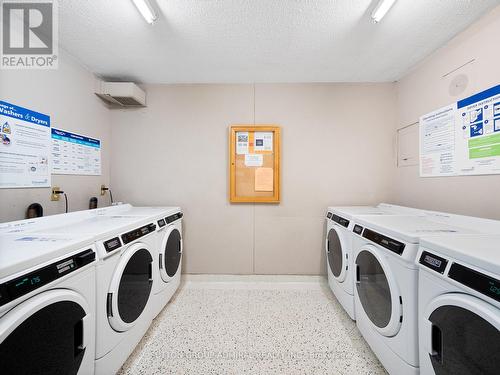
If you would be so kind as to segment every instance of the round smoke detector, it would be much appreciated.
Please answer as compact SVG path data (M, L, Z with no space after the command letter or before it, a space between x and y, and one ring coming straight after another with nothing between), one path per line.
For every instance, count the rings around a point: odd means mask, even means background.
M468 85L469 81L468 76L464 74L459 74L452 79L449 86L449 94L452 96L457 96L463 93L466 89Z

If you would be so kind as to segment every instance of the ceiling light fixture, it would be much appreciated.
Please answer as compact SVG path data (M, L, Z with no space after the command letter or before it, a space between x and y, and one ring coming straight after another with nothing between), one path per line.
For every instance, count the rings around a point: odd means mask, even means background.
M387 13L389 11L396 1L397 0L380 0L378 4L374 10L371 15L371 17L374 22L375 23L379 23L382 19Z
M135 5L148 24L152 24L158 19L158 15L157 14L151 5L148 0L132 0Z

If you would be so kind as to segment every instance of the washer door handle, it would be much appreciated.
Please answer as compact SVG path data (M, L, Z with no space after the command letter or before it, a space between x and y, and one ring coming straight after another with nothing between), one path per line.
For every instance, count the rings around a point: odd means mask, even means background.
M437 326L433 324L431 326L431 357L435 359L437 362L441 363L443 362L442 353L443 353L442 346L442 333L441 329Z
M107 316L109 317L113 317L112 304L113 293L108 293L107 296L107 306L106 304L107 312Z
M76 357L81 354L82 351L86 349L87 343L86 331L88 328L88 316L86 315L74 325L74 356Z
M360 284L360 272L359 265L356 264L356 284Z
M161 252L159 255L159 268L162 269L163 269L163 255Z

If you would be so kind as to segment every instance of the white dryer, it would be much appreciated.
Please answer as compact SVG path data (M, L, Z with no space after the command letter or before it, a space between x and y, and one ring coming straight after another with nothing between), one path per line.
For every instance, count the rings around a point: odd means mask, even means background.
M443 223L434 222L424 217L396 215L393 216L364 216L357 219L358 229L354 235L353 243L354 253L354 265L356 272L354 293L355 297L356 323L363 336L388 372L393 375L418 374L419 370L418 354L417 305L418 279L418 268L415 263L421 236L437 235L445 233L454 234L471 234L475 231Z
M98 261L96 268L96 327L95 374L111 374L116 372L126 360L151 324L154 314L152 301L153 281L153 272L156 261L155 252L157 241L155 233L157 226L152 220L143 216L108 215L92 213L91 218L87 217L88 213L81 213L83 220L71 220L70 225L44 228L44 233L59 234L69 233L73 236L92 236L96 246Z
M118 213L109 210L107 214L113 215L118 214L121 216L143 216L157 224L157 244L155 247L155 256L157 261L154 264L153 276L154 280L153 289L153 317L157 316L160 311L164 308L180 285L183 242L182 237L182 221L183 213L179 207L136 207L128 205L124 210L122 206Z
M19 234L21 235L0 235L0 371L5 374L94 374L95 340L95 273L96 251L91 238L73 237L68 234L62 235L39 234L35 235Z
M495 375L499 373L500 359L500 235L472 236L442 236L422 239L418 257L419 269L419 327L420 371L422 375L442 374Z
M179 208L173 208L164 218L164 226L160 219L158 221L159 228L158 233L158 257L159 255L158 269L160 281L155 292L155 298L156 302L154 308L156 316L169 301L179 287L181 278L183 245L182 219L183 215Z
M354 263L352 249L352 231L359 231L360 227L356 225L356 217L364 215L398 215L404 214L424 215L421 210L416 209L386 204L382 204L376 207L372 206L353 206L329 207L326 215L327 225L325 243L325 247L327 263L327 275L330 288L351 319L355 320L353 268Z

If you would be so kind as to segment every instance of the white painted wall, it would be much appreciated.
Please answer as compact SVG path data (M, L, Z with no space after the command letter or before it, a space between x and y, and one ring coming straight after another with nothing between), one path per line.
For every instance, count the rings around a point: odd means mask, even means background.
M109 204L106 196L104 200L99 196L100 184L109 184L110 124L110 116L108 108L94 94L94 76L61 50L58 70L0 70L0 100L8 102L50 115L52 126L97 138L102 139L102 176L52 176L52 184L58 186L68 194L70 211L88 208L89 197L98 196L101 206ZM0 222L23 219L28 205L34 202L40 203L44 208L44 214L49 215L64 212L64 197L58 202L50 202L50 188L24 188L22 189L0 189Z
M493 41L500 35L500 7L497 7L415 68L413 72L397 83L398 108L398 128L417 122L421 115L493 86L500 84L500 50ZM500 175L433 178L419 178L418 166L397 168L395 179L395 203L496 219L500 219L500 199L495 197L500 189ZM450 94L449 87L452 80L459 74L467 75L469 83L465 91L457 96ZM475 60L445 77L448 73L471 61Z
M180 205L185 211L185 271L191 273L322 274L325 270L323 250L324 215L327 205L344 204L369 204L389 199L393 173L393 134L395 126L395 93L393 84L258 84L254 85L151 85L145 87L148 93L148 108L112 111L112 157L111 185L117 199L141 205ZM279 205L228 204L228 127L232 124L252 124L256 123L282 125L282 201Z

